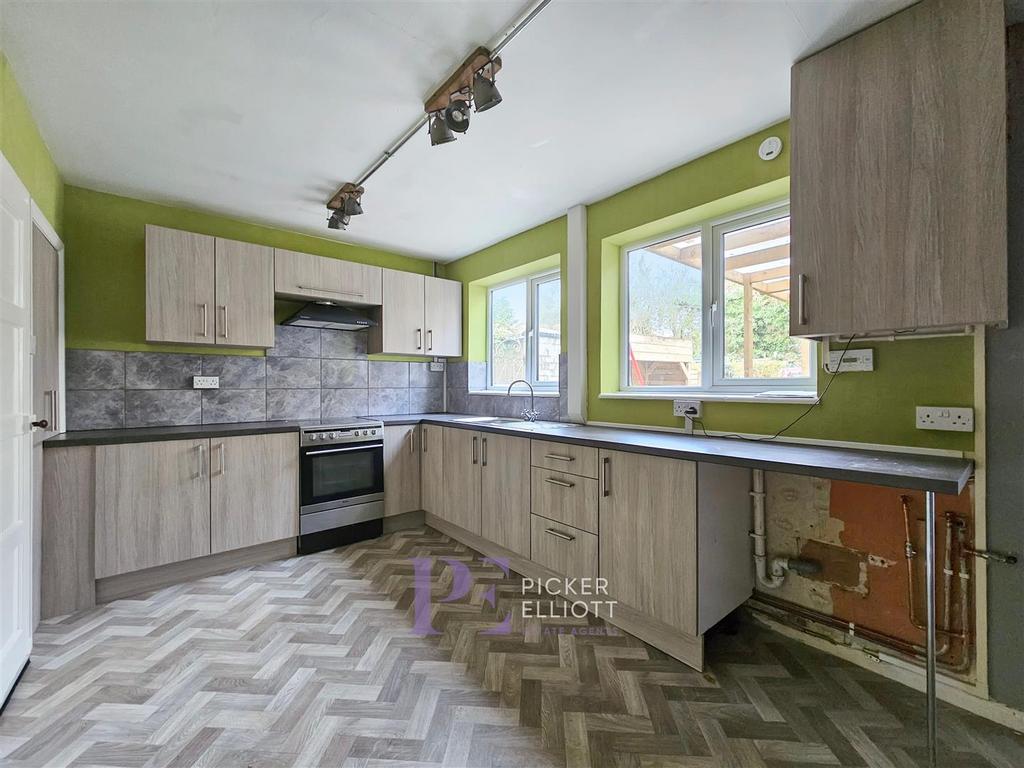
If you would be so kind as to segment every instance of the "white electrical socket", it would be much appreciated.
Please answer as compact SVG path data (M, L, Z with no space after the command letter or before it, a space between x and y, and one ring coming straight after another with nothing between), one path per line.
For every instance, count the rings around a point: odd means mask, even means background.
M917 429L969 432L974 432L974 408L934 406L917 406L916 411L916 425Z
M828 373L860 371L870 371L874 370L873 361L873 349L850 349L845 352L833 350L829 352L829 358L826 369ZM841 370L836 370L842 359Z
M193 376L193 389L219 389L219 376Z
M691 419L696 418L702 418L702 401L698 400L681 400L677 399L673 401L673 412L674 416L687 418Z

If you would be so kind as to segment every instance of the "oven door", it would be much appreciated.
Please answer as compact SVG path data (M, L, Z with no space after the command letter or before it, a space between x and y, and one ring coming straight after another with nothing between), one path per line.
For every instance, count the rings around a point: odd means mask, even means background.
M328 446L320 447L308 446L300 449L301 474L301 510L303 514L352 505L382 499L384 490L383 467L383 444L378 442L365 444Z

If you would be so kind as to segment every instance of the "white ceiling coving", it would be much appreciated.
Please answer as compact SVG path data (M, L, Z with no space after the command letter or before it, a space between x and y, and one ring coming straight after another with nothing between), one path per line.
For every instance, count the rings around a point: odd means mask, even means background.
M2 0L2 46L54 158L69 183L138 198L225 213L242 219L448 262L564 213L569 206L597 200L783 119L789 112L789 70L793 61L910 4L909 0L751 0L636 2L555 0L502 53L504 66L497 79L504 103L472 118L470 131L451 144L430 148L425 129L367 183L361 214L346 232L327 231L325 202L343 181L353 180L421 114L423 100L475 46L493 41L524 9L523 2L454 0L411 2L178 2L170 0L68 2Z

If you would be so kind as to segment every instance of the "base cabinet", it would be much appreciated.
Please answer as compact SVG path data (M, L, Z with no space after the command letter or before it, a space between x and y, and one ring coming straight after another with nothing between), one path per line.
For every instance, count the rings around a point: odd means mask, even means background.
M299 495L298 480L298 438L294 433L212 438L210 483L211 499L211 552L218 553L297 536Z
M530 483L530 439L485 433L481 435L480 473L481 487L481 536L523 556L530 556L530 527L531 490Z
M419 439L419 427L415 425L397 425L384 427L384 464L385 516L393 516L421 509L421 468Z
M624 452L600 450L601 493L599 511L601 577L607 578L611 597L687 634L697 635L697 465L693 462Z
M210 514L209 439L97 446L96 452L96 578L102 578L210 554Z
M481 496L480 467L481 433L457 428L443 428L444 470L443 468L445 507L443 518L454 524L480 536L482 528L480 501Z
M424 511L445 518L444 472L443 428L432 425L422 424L420 428L421 478L421 506Z

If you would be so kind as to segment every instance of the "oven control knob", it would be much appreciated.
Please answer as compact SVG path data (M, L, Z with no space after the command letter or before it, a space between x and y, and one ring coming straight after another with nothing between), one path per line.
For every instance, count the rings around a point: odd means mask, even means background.
M318 439L318 435L314 433L313 433L308 436L310 441L314 441Z
M370 431L371 435L375 435L377 434L377 430L375 429L374 429Z
M365 436L369 433L368 432L367 430L363 430L362 433L363 436Z
M327 436L331 439L335 439L339 436L337 432L332 432Z

